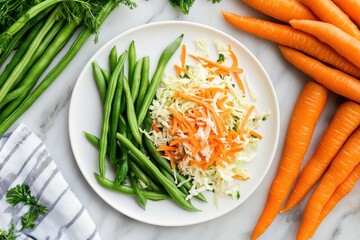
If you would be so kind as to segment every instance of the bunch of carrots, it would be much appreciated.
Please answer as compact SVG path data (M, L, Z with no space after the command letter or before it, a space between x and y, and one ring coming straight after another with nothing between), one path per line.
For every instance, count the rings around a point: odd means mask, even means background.
M318 181L318 183L307 203L296 239L307 239L311 238L322 221L341 199L349 193L360 177L360 46L360 32L357 26L360 25L360 0L345 1L337 0L244 0L242 1L261 12L282 22L283 24L242 16L232 13L223 11L224 18L231 24L239 29L279 44L280 51L286 60L312 78L304 87L293 111L277 173L272 183L264 209L253 232L251 239L257 239L269 226L278 214L291 210L297 205ZM339 105L333 116L314 153L300 173L303 159L309 146L316 123L325 106L329 90L348 99Z

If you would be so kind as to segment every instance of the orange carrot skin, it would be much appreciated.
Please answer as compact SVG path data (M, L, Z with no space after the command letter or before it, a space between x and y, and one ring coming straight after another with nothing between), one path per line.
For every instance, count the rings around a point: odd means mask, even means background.
M254 18L242 16L233 13L222 11L224 18L231 24L241 30L282 45L290 47L306 53L311 56L329 64L350 75L360 79L360 69L351 63L326 44L321 42L317 38L288 26Z
M307 19L316 20L317 18L309 9L302 4L296 0L242 0L243 2L266 15L270 16L276 19L284 22L288 22L292 19Z
M358 0L332 0L336 5L352 19L356 24L360 25L360 1Z
M341 147L352 133L360 124L360 105L352 101L348 101L340 105L338 108L318 145L317 149L302 171L292 191L282 212L292 209L307 193L311 188L321 177Z
M281 53L290 63L321 84L330 90L336 93L354 101L360 104L360 81L336 69L331 68L314 59L307 56L293 49L284 46L280 46Z
M331 24L323 22L311 20L292 20L289 22L295 29L301 30L310 34L316 37L321 41L326 43L330 46L336 51L347 59L352 63L358 67L360 67L360 41L343 31L339 28Z
M310 198L304 211L304 213L297 237L297 240L308 239L310 236L316 224L319 219L321 212L323 208L330 198L336 189L346 178L360 162L360 128L358 128L349 138L333 160L329 168L324 175L321 180L319 184L312 194Z
M310 8L315 15L320 19L325 22L330 23L335 26L341 29L345 32L354 37L360 40L360 33L357 27L343 11L336 5L330 0L301 0L302 3ZM348 0L341 0L346 2Z
M315 226L310 234L311 238L313 236L316 230L321 223L330 212L334 209L337 204L341 200L348 194L349 194L357 182L360 178L360 164L358 164L354 169L342 183L337 187L335 191L325 205L322 210L319 218Z
M325 105L328 94L328 90L317 83L309 81L304 87L299 97L291 117L279 166L275 177L270 188L266 204L253 232L251 239L256 239L262 234L275 218L281 207L299 171L304 156L307 150L317 121Z

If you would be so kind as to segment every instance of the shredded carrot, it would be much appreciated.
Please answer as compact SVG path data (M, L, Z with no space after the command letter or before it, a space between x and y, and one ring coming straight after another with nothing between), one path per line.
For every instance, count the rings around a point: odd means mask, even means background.
M182 68L175 64L174 63L174 67L176 72L176 76L179 76L181 73Z
M175 167L175 161L172 155L169 151L165 151L165 154L168 158L169 156L171 168L174 169Z
M192 138L188 137L186 138L179 138L175 140L170 143L170 146L173 146L179 143L180 143L192 140Z
M157 151L175 151L178 149L175 147L164 145L159 147L158 146Z
M234 77L239 87L244 94L245 92L245 88L243 84L241 78L240 80L240 76L236 73L234 73Z
M186 46L184 43L182 46L182 49L180 58L181 62L181 66L179 66L175 64L174 66L176 73L177 76L180 76L182 72L186 74L188 74L188 70L186 68L186 57L187 53L186 50Z
M247 112L242 122L241 127L241 132L244 132L246 124L249 119L251 114L255 107L256 106L252 105L247 109Z
M204 67L211 68L215 67L216 68L226 71L227 73L231 72L242 73L243 71L244 70L237 67L229 67L225 66L218 62L214 62L208 59L198 56L197 56L190 54L190 56L197 60L204 63L202 63Z
M231 45L228 45L228 50L230 53L231 57L233 61L232 68L237 68L238 66L238 60L236 56L231 47ZM241 79L239 75L237 75L239 74L234 72L234 77L239 87L242 91L244 93L245 93L245 89Z
M238 174L236 174L232 177L235 179L246 181L250 179L250 177L244 177Z
M254 136L261 140L263 139L262 135L254 131L250 131L250 135Z
M226 85L224 86L203 88L199 86L193 86L191 90L180 88L175 90L172 98L180 102L185 101L191 103L191 106L184 111L174 107L166 107L170 114L169 127L169 132L172 136L171 140L166 144L158 147L156 151L162 151L166 157L170 162L172 169L177 164L186 160L189 166L196 166L204 170L212 166L226 167L236 161L236 157L239 152L244 151L244 146L239 144L239 140L252 135L261 140L262 136L246 127L249 119L255 107L252 104L243 115L243 117L232 130L228 125L228 121L234 121L233 110L235 103L229 100L228 94L235 94L234 89ZM204 68L211 74L223 77L227 75L233 74L238 85L244 93L244 86L238 74L244 71L238 66L238 60L230 45L228 48L231 56L232 62L231 66L227 66L222 62L216 62L202 57L189 54L188 55L201 63ZM180 64L174 66L178 76L183 73L187 74L186 65L186 45L183 44L180 59ZM233 179L245 181L248 179L238 174L234 174ZM160 132L159 127L154 123L151 125L155 132Z
M186 45L184 44L182 45L181 60L181 67L186 70L185 68L186 56Z
M152 124L152 128L155 132L159 133L157 132L160 132L160 130L157 126L155 122L153 123Z

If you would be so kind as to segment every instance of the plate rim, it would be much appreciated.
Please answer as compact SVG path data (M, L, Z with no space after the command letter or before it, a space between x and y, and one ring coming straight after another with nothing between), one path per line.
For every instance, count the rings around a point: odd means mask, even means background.
M260 184L264 181L265 177L268 173L270 168L274 161L279 142L280 128L280 113L278 100L275 89L270 77L264 67L254 53L249 50L246 46L234 37L225 32L222 31L211 26L199 23L187 21L170 20L168 21L162 21L143 24L129 29L115 36L111 39L103 44L89 59L85 64L78 77L72 91L68 113L68 131L71 150L77 165L82 175L85 179L87 183L91 188L101 199L118 212L137 221L153 225L170 227L194 225L210 221L220 217L236 209L243 203L259 188ZM85 67L87 66L110 45L114 45L118 40L127 35L141 30L145 28L150 28L162 25L173 25L197 27L212 31L224 36L235 42L248 54L252 57L265 76L269 84L269 90L274 99L275 112L270 113L275 116L276 122L275 120L276 126L275 141L270 155L270 159L260 177L260 179L249 192L247 197L234 207L217 215L214 217L203 220L199 220L181 224L161 223L153 222L145 220L130 214L125 213L119 210L105 197L92 185L93 181L85 174L85 170L79 162L77 154L74 150L75 145L71 130L73 127L71 122L73 109L74 105L73 100L76 91L80 84L78 80L81 78L85 71Z

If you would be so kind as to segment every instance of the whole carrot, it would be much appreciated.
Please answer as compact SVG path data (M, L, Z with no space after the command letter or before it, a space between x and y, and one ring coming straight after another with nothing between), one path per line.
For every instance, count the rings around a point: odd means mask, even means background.
M321 213L318 220L309 236L311 236L312 237L318 227L328 214L334 209L337 204L341 200L349 193L350 193L353 188L357 182L360 178L360 164L358 164L354 169L342 183L337 187L335 191L322 209Z
M309 19L316 20L317 18L310 10L297 0L241 0L248 5L257 10L280 21L287 22L293 19Z
M290 23L294 28L308 33L316 37L321 41L326 43L330 46L336 51L358 67L360 67L360 41L343 31L339 28L331 24L323 22L311 20L291 20Z
M315 15L321 20L334 25L341 29L350 35L360 40L360 33L358 28L342 10L330 0L301 0L302 3L310 8ZM341 0L345 2L347 1Z
M338 94L346 97L356 102L360 103L360 81L336 69L331 68L314 59L303 54L293 49L284 46L280 46L281 53L289 62L299 69L330 90Z
M288 26L254 18L242 16L229 12L223 11L222 14L227 21L234 26L239 29L276 43L290 47L306 53L343 71L356 78L360 78L360 69L351 63L326 44L321 42L317 38Z
M334 115L322 138L319 143L315 152L302 171L290 195L284 208L281 212L285 212L293 208L307 193L311 188L321 177L341 147L352 133L360 124L360 105L354 102L349 101L340 105Z
M343 146L332 162L328 169L322 178L319 184L312 194L310 198L304 211L304 213L297 237L297 240L308 239L314 230L318 221L319 221L322 210L336 189L346 178L360 162L360 129L358 128L349 138Z
M328 94L328 90L317 83L309 81L304 87L299 97L291 117L279 166L275 177L270 188L266 204L253 232L251 239L256 239L262 234L275 218L287 196L300 168L304 156L307 150L317 121L325 105Z
M332 0L337 6L351 18L356 24L360 25L360 1L358 0L345 0L347 1L341 0Z

